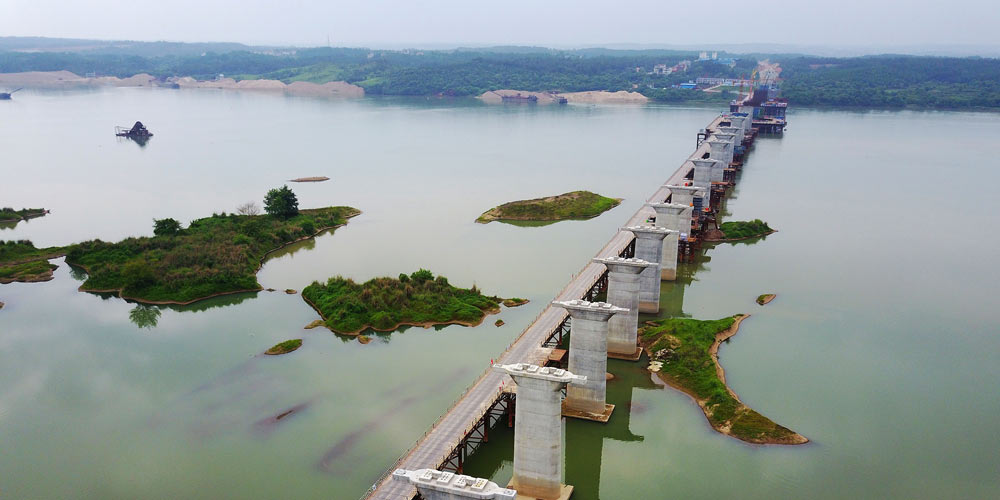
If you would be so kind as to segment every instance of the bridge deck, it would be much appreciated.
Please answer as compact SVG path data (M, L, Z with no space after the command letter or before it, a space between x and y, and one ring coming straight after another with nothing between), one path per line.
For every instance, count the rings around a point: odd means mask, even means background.
M509 376L487 369L477 380L410 450L386 472L399 468L409 469L438 468L474 425L488 409L497 396L503 381L507 385L512 383ZM546 357L546 351L541 345L552 331L561 323L567 314L565 309L548 305L536 319L507 349L499 358L498 363L538 362ZM591 262L553 299L562 301L582 298L600 277L604 270L603 264ZM391 480L391 476L383 476L376 488L367 498L391 500L411 500L417 491L409 483ZM620 231L595 255L599 257L616 257L631 241L631 234ZM680 184L693 167L690 158L699 158L710 149L707 144L702 144L669 178L664 184ZM624 225L639 225L655 213L650 207L642 206ZM661 185L647 201L663 202L669 194L669 190ZM708 127L714 129L722 118L717 117Z

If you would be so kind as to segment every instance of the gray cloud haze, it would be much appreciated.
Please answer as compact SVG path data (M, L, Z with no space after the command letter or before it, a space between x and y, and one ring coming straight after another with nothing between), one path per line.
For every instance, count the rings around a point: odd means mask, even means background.
M886 1L839 0L823 2L778 0L728 2L662 1L537 1L509 0L505 2L376 0L347 2L311 0L171 1L50 0L6 0L1 3L0 36L35 36L108 39L191 41L229 41L256 44L325 46L328 38L333 46L409 46L509 44L566 47L616 44L687 45L757 43L849 47L1000 46L1000 7L993 1L955 0L946 3L938 0Z

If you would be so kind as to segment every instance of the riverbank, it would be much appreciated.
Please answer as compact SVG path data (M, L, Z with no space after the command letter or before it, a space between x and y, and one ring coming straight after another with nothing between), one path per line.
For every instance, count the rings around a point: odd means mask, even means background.
M213 80L197 80L191 77L170 77L163 80L143 72L124 79L112 76L94 77L83 77L69 71L38 71L15 73L0 73L0 87L7 86L52 89L64 89L108 86L115 87L145 87L188 88L282 92L291 95L303 96L357 98L364 97L365 93L362 87L342 81L333 81L320 84L308 82L294 82L287 84L278 80L254 79L246 79L238 81L232 78L221 78Z
M737 333L741 324L749 315L742 314L718 320L705 321L682 318L672 318L650 322L640 330L641 344L651 362L652 371L666 384L688 395L699 405L713 429L721 433L749 443L793 445L808 443L807 438L776 423L745 405L726 383L725 372L718 360L718 347Z

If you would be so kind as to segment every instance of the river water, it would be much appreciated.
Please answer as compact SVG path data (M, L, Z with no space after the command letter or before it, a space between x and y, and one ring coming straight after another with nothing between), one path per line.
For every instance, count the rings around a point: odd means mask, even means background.
M505 310L477 327L412 328L378 336L368 345L321 330L302 330L317 315L296 295L265 292L218 298L188 306L145 309L117 298L75 291L83 277L62 263L49 283L0 285L0 478L0 495L11 498L211 498L224 497L355 498L419 436L532 319L693 149L696 134L719 109L660 106L489 106L450 100L327 100L231 91L103 88L95 91L19 92L15 101L0 103L0 206L51 208L51 215L0 230L2 239L31 238L38 246L151 234L153 218L193 219L232 209L295 177L326 175L330 182L292 185L303 207L349 204L365 212L337 231L283 251L267 262L258 277L264 287L296 289L337 274L360 280L428 268L456 284L533 300L525 307ZM720 354L730 384L748 405L813 441L798 447L753 447L714 432L688 397L656 383L637 364L613 361L609 397L618 407L609 425L568 421L566 477L580 499L688 498L991 497L1000 485L1000 436L992 426L1000 410L996 297L1000 169L986 148L1000 132L998 115L973 113L812 111L795 109L785 138L759 140L726 208L734 219L764 218L780 232L749 244L720 244L683 270L683 280L663 287L663 314L712 319L745 311L753 315ZM531 227L473 223L481 212L504 201L556 194L579 188L626 200L597 219ZM469 460L467 472L503 482L510 478L511 432L498 427L489 444ZM113 137L113 126L142 120L155 135L145 147ZM261 357L259 353L288 338L304 338L303 348L287 356ZM764 308L752 300L765 291L779 296Z

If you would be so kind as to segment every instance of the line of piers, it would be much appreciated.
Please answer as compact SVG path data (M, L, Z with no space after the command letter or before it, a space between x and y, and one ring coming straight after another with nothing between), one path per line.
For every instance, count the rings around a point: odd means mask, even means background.
M616 235L581 274L574 279L493 365L408 453L396 463L389 474L378 481L364 497L400 499L566 499L572 495L573 486L562 484L563 458L563 417L607 423L615 408L606 402L607 359L638 361L642 355L638 340L638 313L659 313L660 282L676 280L678 263L690 260L699 249L706 232L718 228L717 214L728 190L732 187L757 134L747 113L729 113L718 116L707 128L698 133L696 151ZM513 478L507 486L462 474L466 457L488 441L490 429L501 421L514 428ZM461 431L437 431L451 427L465 415L469 422ZM428 450L448 444L446 452L435 462ZM521 344L536 341L535 347Z

